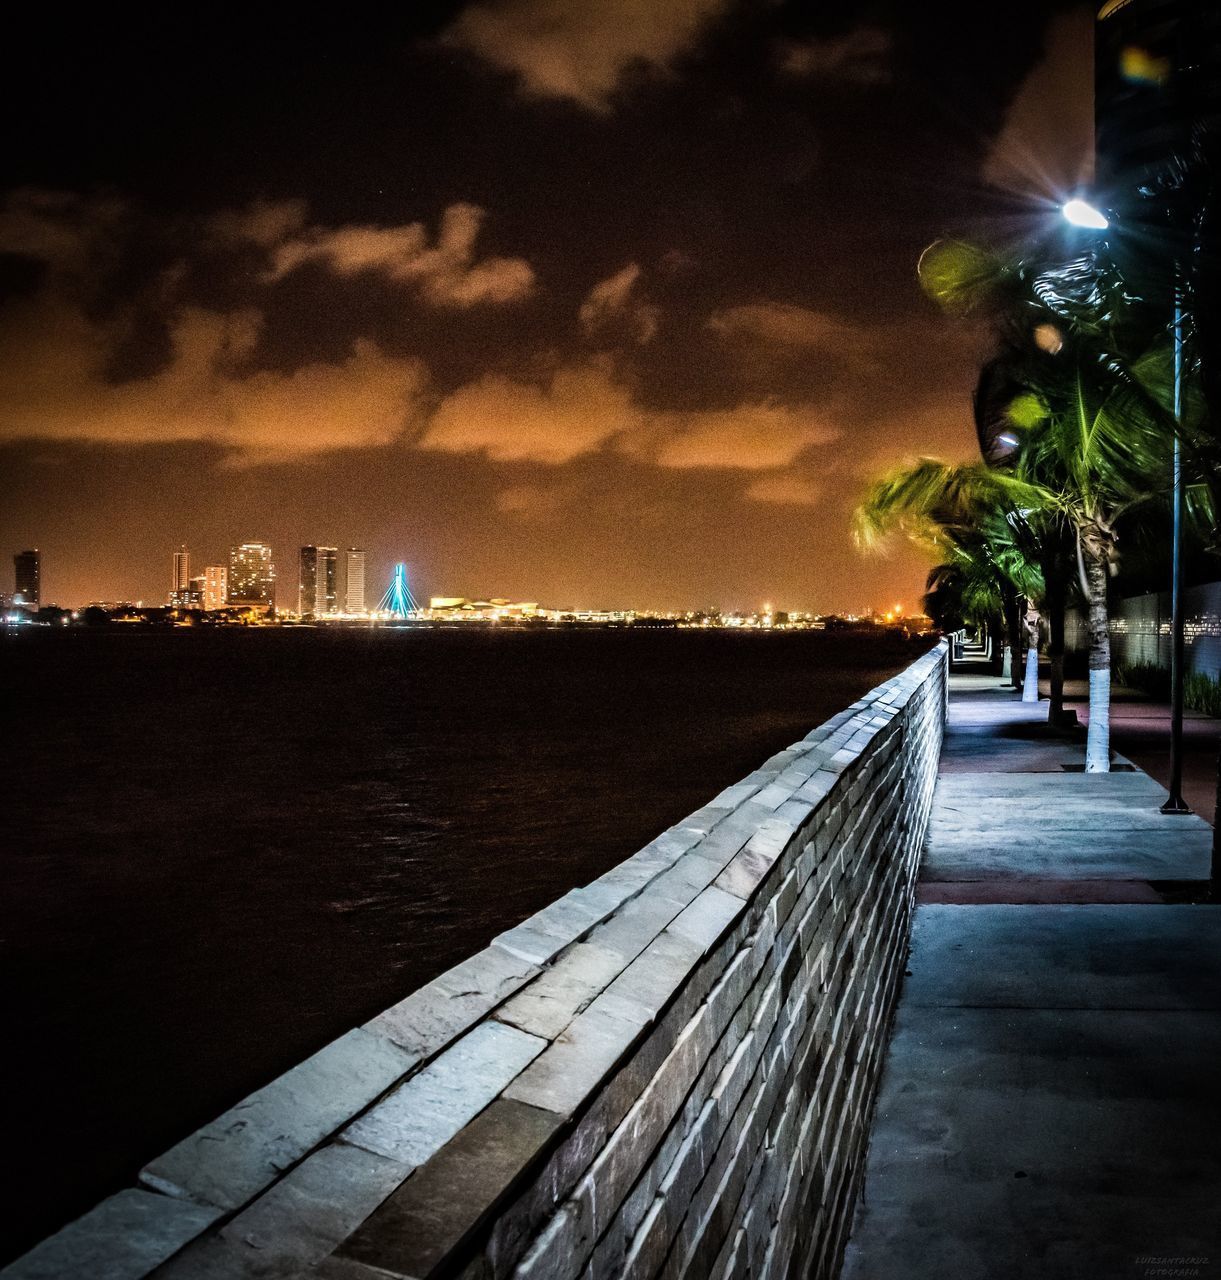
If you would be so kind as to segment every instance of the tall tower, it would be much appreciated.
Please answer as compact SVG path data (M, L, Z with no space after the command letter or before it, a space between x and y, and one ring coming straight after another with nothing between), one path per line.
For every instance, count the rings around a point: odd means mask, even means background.
M208 565L204 571L203 609L210 611L222 609L228 602L228 571L225 565Z
M300 547L299 559L298 612L302 617L316 613L318 574L318 548L312 544Z
M246 605L274 609L275 593L275 574L270 546L256 541L231 548L229 562L228 585L228 602L237 605Z
M316 602L314 612L318 615L334 615L338 608L337 577L337 549L333 547L321 547L317 547L317 581Z
M360 548L349 548L346 552L345 560L346 564L344 612L350 615L360 615L366 613L365 590L365 570L366 552Z
M299 556L298 612L303 616L323 616L335 614L338 608L337 577L337 548L311 545L302 546Z
M18 602L36 609L40 606L40 551L36 549L29 549L14 555L15 585L15 592Z
M190 581L190 557L186 546L182 545L173 555L172 585L171 589L173 593L183 592L189 589Z

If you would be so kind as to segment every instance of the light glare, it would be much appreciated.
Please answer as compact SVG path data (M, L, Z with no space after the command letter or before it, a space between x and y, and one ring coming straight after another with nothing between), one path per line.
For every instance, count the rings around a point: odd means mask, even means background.
M1108 220L1102 213L1087 202L1078 198L1074 198L1065 203L1062 208L1063 214L1070 223L1080 227L1101 230L1105 230L1108 226Z

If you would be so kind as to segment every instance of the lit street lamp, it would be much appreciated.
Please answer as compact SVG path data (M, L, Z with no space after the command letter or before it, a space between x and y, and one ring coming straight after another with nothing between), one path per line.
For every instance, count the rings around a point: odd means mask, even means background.
M1065 203L1062 207L1062 213L1069 222L1078 227L1097 230L1104 230L1108 228L1108 219L1098 210L1085 201L1079 198L1074 198Z
M1176 261L1174 282L1173 345L1173 399L1172 408L1176 429L1173 445L1172 502L1172 567L1171 590L1172 625L1171 670L1171 738L1169 796L1160 811L1166 814L1186 814L1191 812L1181 795L1184 680L1184 625L1182 591L1182 552L1183 496L1180 433L1182 410L1183 335L1182 330L1182 292L1179 268ZM1063 205L1062 214L1072 225L1093 230L1106 230L1109 224L1104 214L1080 198L1073 198Z

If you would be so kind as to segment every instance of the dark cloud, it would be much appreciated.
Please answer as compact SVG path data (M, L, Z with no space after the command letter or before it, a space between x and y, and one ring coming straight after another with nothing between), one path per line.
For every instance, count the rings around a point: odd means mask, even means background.
M619 271L596 284L581 304L578 317L586 335L597 340L621 336L638 343L647 343L656 335L661 315L660 309L644 300L640 295L641 267L636 263L629 263Z
M729 0L605 0L592 4L574 4L566 0L492 0L471 5L460 13L441 38L444 44L469 51L495 68L512 73L526 93L541 97L566 99L597 112L609 110L613 94L630 68L662 73L693 44L709 21L729 8Z
M1021 196L1040 198L1059 204L1092 179L1094 145L1093 132L1093 14L1083 7L1058 16L1048 27L1043 55L1033 67L1009 106L1003 126L991 147L981 171L986 182Z
M823 82L867 86L886 84L892 77L893 36L889 31L873 26L861 26L838 36L785 41L779 46L778 60L781 71L788 76L819 80Z
M59 193L26 190L15 194L0 214L0 250L35 259L47 268L42 287L0 309L0 438L83 439L132 443L189 439L222 444L250 458L384 444L398 436L410 422L427 378L419 360L385 352L364 336L354 336L343 359L309 362L290 370L261 369L251 363L263 327L263 315L255 306L228 312L208 310L177 295L181 272L168 272L158 293L169 348L155 368L124 379L112 376L116 356L129 337L130 315L122 311L98 314L89 302L106 275L95 246L113 239L128 215L121 203L90 204Z
M513 303L528 297L535 285L534 271L523 258L495 257L477 259L475 245L487 212L467 202L452 205L441 214L439 231L434 242L422 222L390 227L356 225L328 228L291 225L286 216L282 219L283 235L266 246L271 250L270 279L280 278L308 263L320 263L339 277L352 278L373 275L416 288L425 300L438 306L465 307ZM261 245L274 229L274 207L256 205L249 217L251 239Z

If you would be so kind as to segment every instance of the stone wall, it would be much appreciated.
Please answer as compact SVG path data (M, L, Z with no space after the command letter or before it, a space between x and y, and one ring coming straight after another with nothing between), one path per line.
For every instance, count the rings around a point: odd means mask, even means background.
M1113 662L1120 666L1147 664L1170 670L1171 620L1170 592L1163 592L1122 599L1113 609L1109 625ZM1184 609L1185 671L1221 680L1221 581L1186 588L1183 595ZM1088 632L1086 619L1078 609L1069 612L1066 630L1066 647L1071 652L1088 653Z
M946 655L944 643L607 873L499 937L486 949L312 1057L145 1167L137 1186L117 1194L16 1262L8 1277L213 1278L300 1276L344 1280L460 1274L475 1280L577 1277L834 1276L859 1179L878 1076L907 946L917 869L935 779L945 712Z

